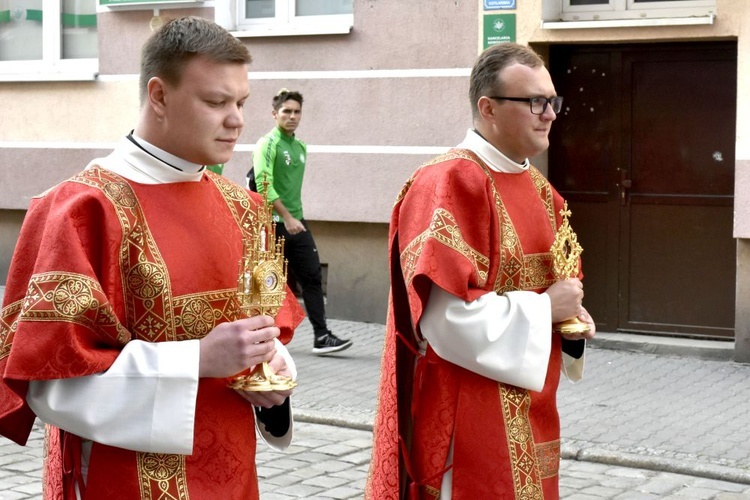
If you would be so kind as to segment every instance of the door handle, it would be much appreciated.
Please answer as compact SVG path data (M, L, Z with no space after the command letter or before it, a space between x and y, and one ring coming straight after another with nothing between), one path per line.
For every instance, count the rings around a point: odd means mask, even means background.
M621 179L619 185L620 190L621 206L625 206L627 201L626 194L626 190L631 189L632 187L632 180L625 178L626 173L623 169L621 172Z

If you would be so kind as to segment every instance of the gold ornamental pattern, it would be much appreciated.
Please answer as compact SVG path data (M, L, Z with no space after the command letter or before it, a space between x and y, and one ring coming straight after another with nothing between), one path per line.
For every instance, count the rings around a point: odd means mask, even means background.
M243 234L243 239L247 239L253 237L253 228L257 218L257 214L255 206L246 190L234 183L219 175L206 170L206 175L215 185L222 195L238 226Z
M52 304L58 314L64 316L74 317L82 314L85 310L98 307L98 303L94 300L92 289L82 280L70 277L63 280L57 284L52 292Z
M541 477L537 465L537 457L529 415L531 400L529 391L515 386L499 383L500 398L505 426L515 492L515 498L522 500L534 500L543 498Z
M552 269L552 254L547 253L524 255L518 234L496 187L489 167L477 156L469 150L461 149L452 149L447 153L431 160L420 167L425 168L442 162L460 159L472 162L484 171L491 184L495 210L497 214L500 238L500 264L493 288L498 294L510 291L547 288L556 281ZM406 283L410 282L414 275L417 261L427 240L434 238L460 253L472 263L483 287L488 279L490 263L488 258L466 244L454 216L444 209L437 209L434 214L430 227L411 242L401 254L401 263ZM556 226L553 193L551 186L544 176L531 165L529 171L532 181L547 214L553 231ZM413 176L406 183L397 197L397 203L401 201L413 182Z
M174 299L176 327L178 340L200 339L221 323L233 321L239 318L239 308L234 296L235 292L234 288L212 292L181 296Z
M439 499L442 491L434 487L427 485L423 485L424 492L427 496L427 498L433 500L437 500Z
M71 273L50 272L37 274L31 277L18 319L23 321L64 322L78 324L107 338L115 339L121 345L130 340L130 334L119 322L99 283L88 276Z
M127 287L134 295L140 299L154 299L164 292L167 285L167 276L163 268L150 262L142 262L133 267L129 272L127 278Z
M521 276L520 290L533 290L547 288L555 282L553 267L554 258L550 252L536 254L524 255L524 271Z
M177 454L143 453L138 451L137 456L138 475L140 480L140 494L141 500L189 500L186 473L185 456Z
M521 290L532 290L547 287L554 283L555 278L552 272L552 254L548 253L525 255L517 232L496 186L490 169L479 157L469 150L454 150L457 156L475 163L485 174L490 182L499 229L500 239L500 263L493 290L499 293ZM553 230L556 226L553 207L554 203L551 186L540 172L530 165L529 172L533 183L548 216Z
M490 262L489 258L469 246L466 242L453 215L445 209L436 209L433 214L431 222L428 228L409 243L400 256L405 282L408 286L413 278L416 271L416 264L427 241L433 239L459 253L471 263L478 278L479 287L483 287L486 283Z
M551 225L552 231L555 232L557 227L554 205L554 199L551 185L547 179L534 167L530 166L529 171L530 175L544 205L548 215Z
M14 335L17 329L17 323L22 307L23 301L19 300L8 305L0 311L0 361L9 355Z
M550 442L538 443L536 446L536 457L540 475L542 479L552 478L558 475L560 462L560 440L548 441Z
M101 190L112 203L121 225L123 236L120 253L127 308L127 323L136 337L149 341L184 340L202 338L218 324L238 319L239 311L233 297L234 289L204 292L182 296L173 296L168 271L144 217L137 198L127 181L114 173L95 167L80 174L73 180ZM238 186L216 176L210 176L224 199L229 204L238 227L243 229L243 223L254 220L255 216L248 194Z
M110 200L120 222L123 236L119 252L127 318L126 322L132 331L140 337L150 341L176 341L171 288L167 268L148 225L136 194L126 180L113 172L95 166L75 176L72 180L100 190Z

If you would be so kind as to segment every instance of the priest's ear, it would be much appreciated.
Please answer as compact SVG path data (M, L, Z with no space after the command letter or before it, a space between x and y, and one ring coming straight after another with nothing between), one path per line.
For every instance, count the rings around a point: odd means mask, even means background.
M485 121L492 121L495 119L497 111L494 104L496 102L490 98L486 96L481 96L477 102L477 112L480 117Z
M158 77L152 77L147 84L147 104L160 119L166 114L166 102L167 86L165 81Z

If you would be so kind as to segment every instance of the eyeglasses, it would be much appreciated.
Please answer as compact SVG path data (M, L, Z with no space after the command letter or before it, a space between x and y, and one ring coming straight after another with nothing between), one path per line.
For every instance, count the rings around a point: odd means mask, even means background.
M495 100L504 100L520 102L529 102L531 114L542 115L546 110L548 105L551 105L555 114L559 114L562 106L563 97L557 96L549 98L539 97L524 98L516 97L486 96Z

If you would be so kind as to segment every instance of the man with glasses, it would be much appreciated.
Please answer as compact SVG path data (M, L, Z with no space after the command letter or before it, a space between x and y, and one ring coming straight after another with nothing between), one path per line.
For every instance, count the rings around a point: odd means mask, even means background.
M555 399L561 368L574 381L581 377L585 340L594 336L594 321L582 305L583 287L579 277L556 281L550 253L564 200L528 160L548 149L548 132L563 104L540 57L528 47L506 43L492 46L480 56L470 76L470 95L474 126L459 146L419 167L400 192L391 219L390 244L391 292L370 478L366 490L366 498L558 498L559 422ZM564 335L554 333L551 325L576 316L589 326L589 333Z

